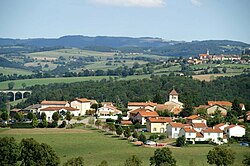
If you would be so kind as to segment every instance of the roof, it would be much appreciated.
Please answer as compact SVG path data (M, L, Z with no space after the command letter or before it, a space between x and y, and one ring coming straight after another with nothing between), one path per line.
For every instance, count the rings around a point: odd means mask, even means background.
M150 121L152 123L165 123L172 122L172 119L169 117L155 117L153 118L149 118L148 121Z
M218 128L213 128L209 127L211 128L207 128L202 131L205 133L223 133L223 131Z
M138 108L138 109L133 110L128 113L133 114L137 114L138 112L145 111L149 111L153 112L151 110L142 108Z
M157 104L156 109L156 110L161 111L169 110L170 111L176 106L172 105L168 105L162 104Z
M196 132L193 128L187 127L185 127L183 128L185 132L192 133L196 133Z
M209 55L206 54L199 54L200 57L205 57Z
M236 125L232 124L224 128L226 129L230 129L234 127L239 126L243 128L245 128L245 126L241 125Z
M178 94L174 88L170 93L170 95L178 95Z
M199 105L198 107L194 107L195 110L200 109L206 109L210 107L209 105Z
M66 101L47 101L45 100L41 102L41 105L65 105L69 103Z
M200 119L204 119L204 118L198 115L192 115L188 117L185 119L191 120Z
M121 121L121 124L124 125L131 125L134 124L130 121Z
M196 132L196 137L199 138L203 138L204 137L202 133L198 132Z
M104 107L105 105L108 106L113 106L113 103L111 102L101 102L101 103Z
M214 127L218 128L223 126L227 124L224 123L221 123L214 126Z
M207 125L204 123L194 123L192 124L194 128L207 128Z
M145 107L148 106L152 106L152 107L157 105L157 103L149 102L128 102L128 106L141 106Z
M139 114L143 117L155 117L159 116L157 112L155 111L141 111L136 114Z
M174 108L171 112L175 113L173 114L176 115L180 113L182 109L180 108Z
M184 124L176 122L172 122L168 123L173 127L180 128L187 126L192 126L189 124Z
M42 111L58 111L62 109L64 109L68 111L78 111L78 109L71 107L47 107L39 110Z
M233 106L232 105L232 103L228 101L208 101L208 105L212 106L213 105L217 104L218 105L229 107Z
M39 104L34 104L32 105L31 105L25 108L24 110L26 110L37 109L41 107L41 105Z
M79 101L80 102L90 102L92 101L86 98L76 98L75 100Z

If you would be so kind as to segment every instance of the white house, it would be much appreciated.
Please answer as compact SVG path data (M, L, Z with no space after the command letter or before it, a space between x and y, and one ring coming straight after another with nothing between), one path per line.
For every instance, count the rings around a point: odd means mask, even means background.
M224 143L223 142L223 131L218 128L212 127L214 128L209 128L202 130L201 134L202 133L204 137L204 141L205 140L209 141L210 140L215 143L218 144Z
M167 137L170 138L178 138L180 129L184 127L191 126L190 124L185 124L174 122L170 122L167 126Z
M76 98L75 100L70 103L71 107L75 108L80 110L80 114L81 116L85 115L87 110L90 110L91 104L91 100L90 100L86 98Z
M41 108L52 107L69 107L70 106L68 102L66 101L51 101L43 100L40 104L40 108L43 109Z
M172 120L170 117L151 117L153 118L148 118L146 125L147 127L147 131L151 133L165 133L167 130L167 124L173 121Z
M141 108L142 109L147 109L154 110L157 104L158 103L148 102L128 102L128 106L126 107L130 110L133 110Z
M117 115L120 114L122 114L122 111L118 110L112 103L104 103L102 107L98 108L97 113L97 115L101 118L105 119L109 118L113 119L117 119Z
M134 120L135 121L137 121L143 125L145 125L147 120L148 119L153 117L157 117L159 116L157 112L155 111L140 111L135 115Z
M196 136L196 131L191 127L184 127L180 129L179 133L179 137L184 136L187 142L188 141L192 141L194 145Z
M43 113L47 114L46 115L46 117L48 121L52 120L52 117L55 112L57 112L64 117L65 117L66 113L69 112L74 116L79 116L80 112L80 110L70 107L48 107L40 109L39 114L40 112L40 116Z
M187 122L187 123L191 124L196 123L202 123L207 124L207 120L204 118L198 115L192 115L186 118Z
M169 101L165 102L164 105L173 105L176 107L174 108L178 108L182 109L184 104L183 103L179 101L178 96L178 94L174 88L169 94Z
M227 137L231 138L232 136L235 137L243 137L245 134L246 133L245 128L243 125L230 125L224 128L225 133L229 136Z
M208 126L204 123L193 123L192 125L194 130L198 132L200 132L204 129L208 128Z
M227 123L221 123L214 126L214 127L218 128L223 131L224 131L225 128L229 126Z

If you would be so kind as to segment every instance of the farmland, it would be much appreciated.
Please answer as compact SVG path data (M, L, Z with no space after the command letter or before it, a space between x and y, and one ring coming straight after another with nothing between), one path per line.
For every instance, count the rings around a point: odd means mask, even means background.
M28 75L32 74L32 72L28 70L19 69L13 68L4 67L0 67L0 73L2 73L4 75L10 75L14 74L21 75Z
M126 140L121 140L111 135L107 135L99 130L83 129L0 129L0 137L9 136L15 137L17 141L19 141L24 138L29 138L31 137L40 142L46 143L52 146L61 159L61 164L71 157L82 156L84 159L86 165L94 166L98 164L103 160L106 160L110 166L122 165L127 158L133 155L137 155L143 162L143 165L149 165L149 158L153 155L155 148L137 147L131 144ZM173 155L177 160L177 166L186 166L192 159L193 163L192 166L202 166L200 165L208 166L206 156L209 150L211 150L213 146L211 145L192 145L187 147L181 148L171 148ZM236 152L236 158L234 166L242 166L241 162L245 154L250 153L250 149L247 147L240 147L237 143L229 146Z

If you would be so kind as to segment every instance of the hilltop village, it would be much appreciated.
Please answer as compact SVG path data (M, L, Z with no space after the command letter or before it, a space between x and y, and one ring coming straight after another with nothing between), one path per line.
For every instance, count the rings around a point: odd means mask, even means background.
M24 109L14 109L10 111L10 116L17 119L20 114L30 117L29 114L34 114L42 124L45 121L52 125L54 121L58 122L55 127L62 124L66 120L68 121L68 125L76 123L83 123L80 118L83 117L92 118L92 122L88 121L85 123L90 124L105 127L112 131L116 131L120 127L130 128L131 130L138 129L137 131L147 132L149 133L163 135L167 138L176 139L180 137L184 137L186 142L193 144L198 143L211 143L220 144L227 143L232 138L243 138L246 134L246 126L239 124L243 121L243 117L238 117L239 119L234 120L225 118L230 116L229 113L231 113L235 104L229 101L207 101L207 105L202 105L194 108L194 114L184 117L179 116L184 108L184 104L180 101L178 92L174 89L172 89L167 100L164 104L160 104L149 101L147 102L128 102L126 112L122 111L111 102L103 102L99 103L95 100L91 100L86 98L76 98L72 102L64 101L49 101L45 100L38 104L32 105ZM238 107L239 111L245 111L245 106L243 103L239 103ZM246 120L250 121L250 112L247 112ZM32 124L34 117L27 120ZM105 126L105 124L115 126L114 128ZM14 124L17 121L13 121Z

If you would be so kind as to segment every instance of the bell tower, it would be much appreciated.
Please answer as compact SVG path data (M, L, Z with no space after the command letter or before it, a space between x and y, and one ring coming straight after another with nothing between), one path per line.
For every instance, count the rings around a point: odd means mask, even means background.
M178 103L179 102L178 99L178 94L174 88L170 93L169 96L169 101L172 102L170 101Z

